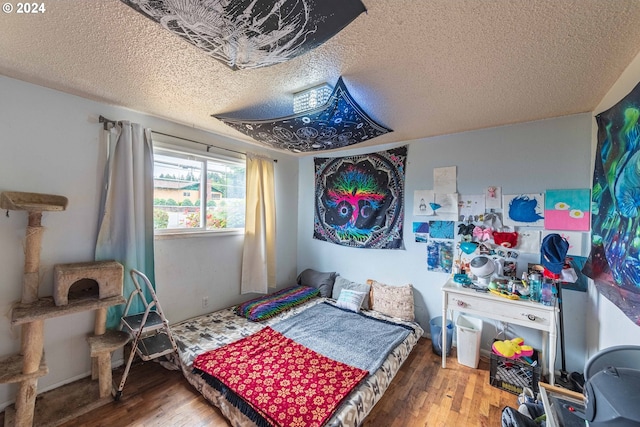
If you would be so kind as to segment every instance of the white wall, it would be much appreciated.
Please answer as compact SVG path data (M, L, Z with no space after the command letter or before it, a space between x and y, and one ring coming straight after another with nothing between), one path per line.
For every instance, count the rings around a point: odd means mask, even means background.
M599 294L591 282L589 295L592 309L590 319L588 342L590 356L598 350L617 345L629 344L640 345L640 326L633 323L627 316L605 297ZM640 81L640 53L631 63L601 101L594 111L594 116L610 108L627 95ZM595 153L597 142L597 125L593 119L592 156L592 166L595 161Z
M124 119L140 123L155 130L242 151L270 153L266 150L127 110L84 99L5 77L0 78L0 191L20 191L59 194L69 198L69 206L65 212L44 212L42 222L46 230L42 239L40 296L52 295L53 264L93 260L105 149L101 128L97 121L99 114L117 120ZM241 234L216 237L201 237L189 239L165 239L156 241L156 282L160 299L171 321L176 321L229 305L242 299L239 293L239 266L243 240ZM86 312L45 320L45 354L50 373L39 380L39 392L84 376L91 370L86 336L93 331L94 313ZM20 328L11 328L8 314L12 303L20 299L24 260L23 249L27 216L25 212L10 212L8 219L3 212L0 221L0 312L7 315L0 317L0 358L18 353L20 344ZM271 156L279 160L275 166L278 221L277 247L278 251L277 282L281 287L292 283L296 273L296 254L297 230L291 226L297 220L297 158L280 153L270 152ZM2 384L0 388L0 410L15 398L17 386ZM202 308L201 296L209 296L210 305L206 310Z
M428 272L426 264L426 244L414 243L411 223L415 220L420 221L422 217L413 217L413 191L433 188L433 169L437 167L457 166L458 192L464 194L481 194L488 185L502 186L503 194L534 193L556 188L590 188L591 179L590 158L591 136L591 114L582 114L547 120L412 141L408 145L408 160L406 178L404 236L406 250L369 250L348 248L313 239L314 175L313 156L306 157L300 160L298 258L298 270L313 268L324 271L334 271L351 280L362 282L369 278L390 284L413 284L416 291L416 317L428 334L428 319L441 315L441 287L448 278L448 274ZM567 366L569 370L581 370L584 363L585 345L585 323L587 294L583 292L564 291L567 339ZM539 349L541 338L539 333L522 328L513 330ZM496 331L486 321L483 346L487 349ZM340 156L381 150L402 144L396 144L374 149L356 149L338 153Z

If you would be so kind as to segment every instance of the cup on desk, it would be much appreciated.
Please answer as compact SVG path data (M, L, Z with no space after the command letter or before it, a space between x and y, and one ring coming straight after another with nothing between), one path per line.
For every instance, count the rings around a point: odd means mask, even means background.
M545 279L542 284L541 288L540 297L540 302L544 305L550 306L554 304L553 297L553 282L549 279Z

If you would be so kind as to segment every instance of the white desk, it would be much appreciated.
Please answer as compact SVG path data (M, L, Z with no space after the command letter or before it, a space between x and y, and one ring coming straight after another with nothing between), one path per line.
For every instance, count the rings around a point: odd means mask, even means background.
M543 357L548 356L549 383L554 385L554 367L556 355L556 342L557 316L558 310L557 306L546 306L539 303L522 300L511 300L489 293L478 292L472 289L466 288L449 279L442 288L442 320L442 332L446 330L446 323L449 310L453 321L453 311L457 311L539 330L543 331L542 352L543 356L541 361L544 373L546 364ZM442 337L442 368L446 367L447 333L443 332Z

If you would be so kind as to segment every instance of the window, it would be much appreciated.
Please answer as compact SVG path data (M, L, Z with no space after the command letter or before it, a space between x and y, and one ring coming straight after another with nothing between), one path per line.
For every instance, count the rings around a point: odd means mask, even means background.
M244 160L193 154L158 148L154 150L154 230L159 233L168 232L214 231L243 228L245 211L245 164Z

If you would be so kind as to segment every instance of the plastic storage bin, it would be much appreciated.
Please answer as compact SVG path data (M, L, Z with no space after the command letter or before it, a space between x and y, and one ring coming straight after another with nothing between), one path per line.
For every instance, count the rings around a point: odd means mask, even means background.
M483 320L462 315L459 315L456 321L457 345L457 359L460 364L474 368L478 367L480 355L480 349L481 337L483 325Z
M535 394L539 391L538 384L540 379L541 367L537 364L538 358L538 352L534 349L534 354L529 358L537 363L531 365L520 359L513 360L491 353L490 368L490 384L493 386L517 395L523 392L524 387L531 388Z
M432 343L432 349L434 353L440 356L442 355L442 316L434 317L430 322L430 331ZM447 341L446 356L450 355L453 337L453 322L447 319Z

